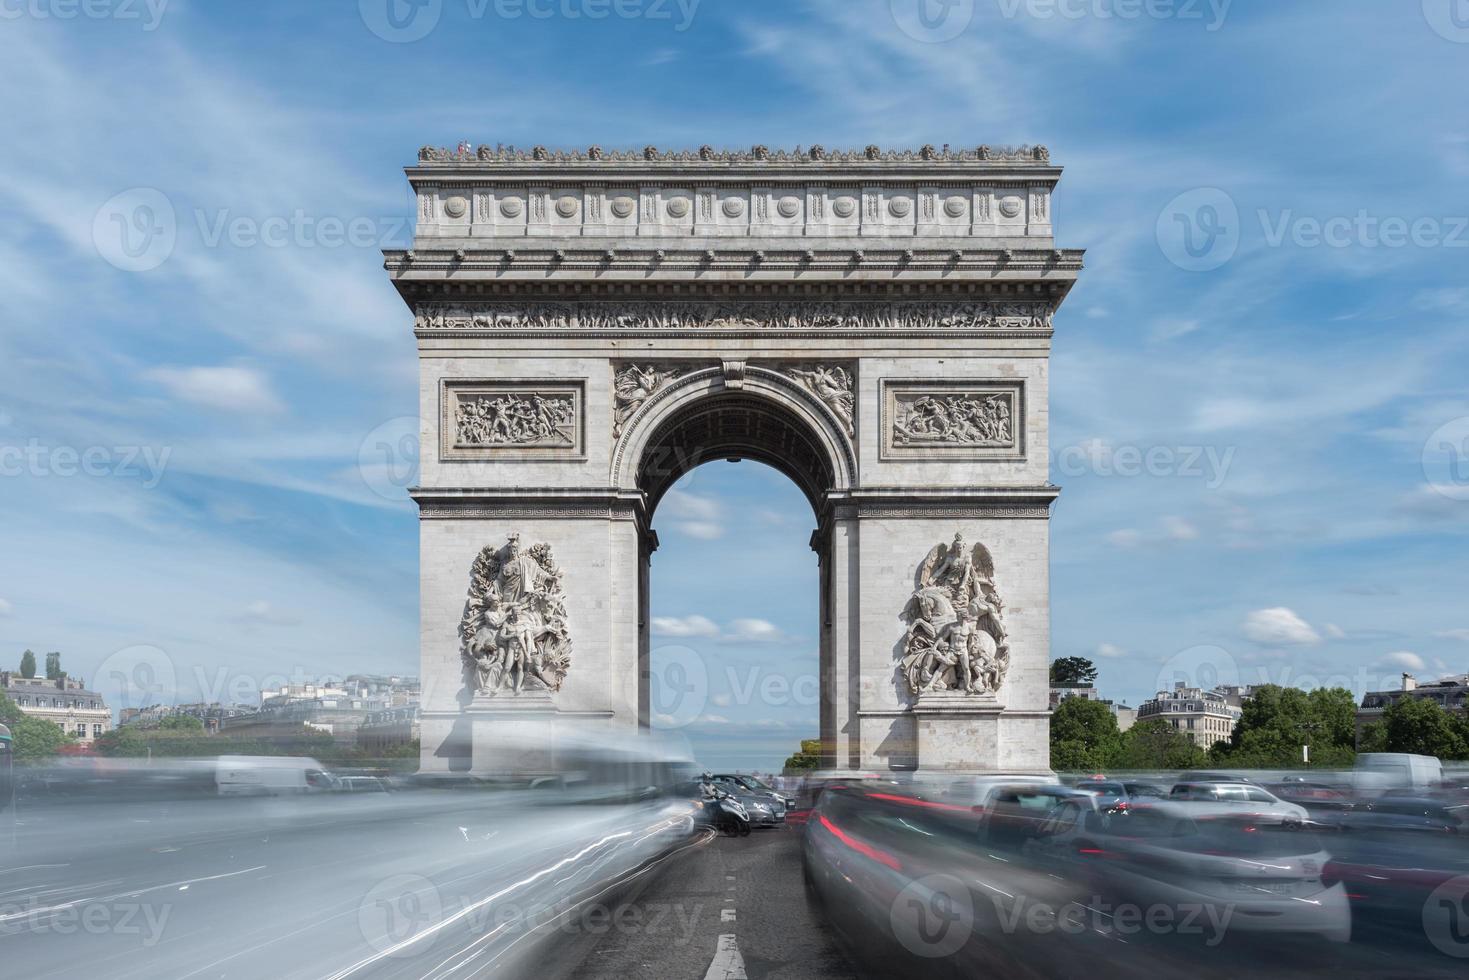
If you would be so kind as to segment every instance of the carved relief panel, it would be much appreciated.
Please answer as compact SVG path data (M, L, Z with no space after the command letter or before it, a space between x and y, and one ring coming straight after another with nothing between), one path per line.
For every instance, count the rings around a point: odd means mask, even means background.
M444 379L440 388L440 458L445 461L509 459L584 459L584 382L573 383L534 381Z
M880 459L1024 459L1024 386L1020 380L882 380L880 384L882 445Z

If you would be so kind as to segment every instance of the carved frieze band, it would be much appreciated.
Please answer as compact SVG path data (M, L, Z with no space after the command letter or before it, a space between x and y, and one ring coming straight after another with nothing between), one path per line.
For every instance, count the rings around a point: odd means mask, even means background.
M882 459L1019 459L1024 457L1024 426L1023 381L1009 379L989 381L921 380L884 380L880 382L882 445Z
M440 458L444 460L567 458L584 457L584 382L565 383L541 381L444 379L441 392Z
M680 302L494 303L468 304L425 303L416 308L415 329L427 335L437 332L540 332L599 331L709 332L720 331L834 332L1003 333L1017 331L1050 334L1054 305L1046 301L975 301L951 302L817 302L805 301L750 303L699 301Z

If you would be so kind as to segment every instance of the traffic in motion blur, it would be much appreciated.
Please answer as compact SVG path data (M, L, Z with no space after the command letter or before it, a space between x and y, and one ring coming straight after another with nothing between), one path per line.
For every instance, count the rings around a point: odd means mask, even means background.
M1085 778L1066 785L1043 776L836 779L823 786L806 826L802 871L809 896L837 931L852 959L876 975L1035 976L1235 976L1252 969L1273 976L1460 976L1469 955L1469 793L1457 785L1366 794L1290 779L1267 786L1238 773Z
M0 976L28 978L94 976L114 978L599 977L607 930L585 928L590 921L648 923L652 914L682 916L680 939L693 935L700 908L718 920L678 949L656 928L614 932L619 953L645 976L1059 977L1462 976L1469 947L1469 788L1453 783L1367 790L1313 776L1269 779L1222 773L1099 775L1059 782L1048 776L813 775L802 784L699 769L688 755L649 738L573 751L559 770L521 779L331 771L311 758L239 757L164 762L93 760L26 771L0 821ZM827 950L816 973L761 948L793 931L792 946ZM737 883L762 899L734 910Z

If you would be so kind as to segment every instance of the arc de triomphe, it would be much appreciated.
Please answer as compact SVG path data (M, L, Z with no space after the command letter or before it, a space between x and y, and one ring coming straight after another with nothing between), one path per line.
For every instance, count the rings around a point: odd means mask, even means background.
M791 477L812 503L820 568L820 736L831 768L1044 771L1048 768L1049 550L1048 365L1053 315L1081 269L1082 252L1055 247L1050 200L1060 174L1045 148L890 151L613 151L558 152L462 145L454 151L425 147L407 174L418 201L413 248L386 252L386 270L415 317L421 372L421 545L422 769L494 771L540 764L496 751L526 734L552 754L556 733L570 725L632 729L649 724L649 563L658 543L650 525L661 497L684 472L706 460L743 458L765 462Z

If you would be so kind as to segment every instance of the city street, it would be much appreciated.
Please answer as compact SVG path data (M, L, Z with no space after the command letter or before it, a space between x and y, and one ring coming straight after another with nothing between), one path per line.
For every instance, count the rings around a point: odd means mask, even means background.
M838 948L831 932L810 909L801 883L800 825L753 831L749 838L715 837L671 865L630 904L625 928L609 927L571 976L576 980L607 980L630 977L663 978L725 977L722 968L742 965L746 976L785 980L851 977L857 974Z

